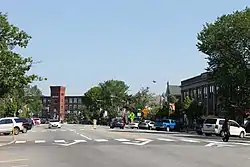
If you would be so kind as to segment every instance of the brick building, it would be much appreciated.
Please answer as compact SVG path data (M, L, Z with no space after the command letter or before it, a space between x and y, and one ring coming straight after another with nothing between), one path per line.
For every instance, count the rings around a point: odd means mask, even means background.
M82 96L65 96L65 94L66 88L62 86L50 86L50 90L51 94L50 96L42 96L43 111L42 116L43 117L45 118L56 119L64 120L67 113L80 110L82 105Z

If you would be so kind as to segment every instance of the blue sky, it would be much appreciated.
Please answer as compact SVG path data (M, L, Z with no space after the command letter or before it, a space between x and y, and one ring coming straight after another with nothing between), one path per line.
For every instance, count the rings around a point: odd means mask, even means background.
M249 0L211 0L207 1L195 0L90 0L48 0L38 1L30 0L20 1L7 1L1 2L0 12L8 12L9 17L9 21L24 30L32 36L32 40L27 48L19 51L25 56L32 56L35 60L43 62L33 67L32 72L48 78L48 81L37 83L45 95L49 94L49 85L59 85L66 86L68 95L81 95L91 87L103 81L111 79L124 80L130 87L131 92L135 92L143 86L149 86L152 92L159 93L164 92L167 80L172 84L180 84L181 80L194 76L203 72L206 66L205 56L199 53L195 45L197 41L196 37L205 22L210 22L215 20L219 16L225 13L230 13L235 10L240 10L245 8L249 4ZM157 80L156 84L152 84L152 80Z

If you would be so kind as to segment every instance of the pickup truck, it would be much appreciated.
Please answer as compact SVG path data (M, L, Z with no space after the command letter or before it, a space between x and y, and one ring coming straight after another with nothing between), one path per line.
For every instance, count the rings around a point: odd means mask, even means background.
M155 121L154 126L156 130L164 130L169 131L175 129L176 124L175 120L169 119L165 119L160 121Z

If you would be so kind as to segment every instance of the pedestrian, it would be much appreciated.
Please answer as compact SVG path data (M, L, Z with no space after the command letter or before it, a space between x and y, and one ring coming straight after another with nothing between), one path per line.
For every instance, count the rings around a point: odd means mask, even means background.
M225 121L222 127L222 131L224 132L224 136L222 136L222 140L225 142L228 142L230 135L230 127L229 120L226 116Z
M186 132L188 133L189 131L189 126L188 128L189 123L186 113L184 115L184 127Z

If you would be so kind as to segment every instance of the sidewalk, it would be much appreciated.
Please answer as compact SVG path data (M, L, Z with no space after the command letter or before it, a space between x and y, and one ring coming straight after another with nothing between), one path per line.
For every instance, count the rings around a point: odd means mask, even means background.
M8 136L2 135L0 133L0 146L9 145L7 144L12 144L14 142L15 138L11 135L6 135Z

